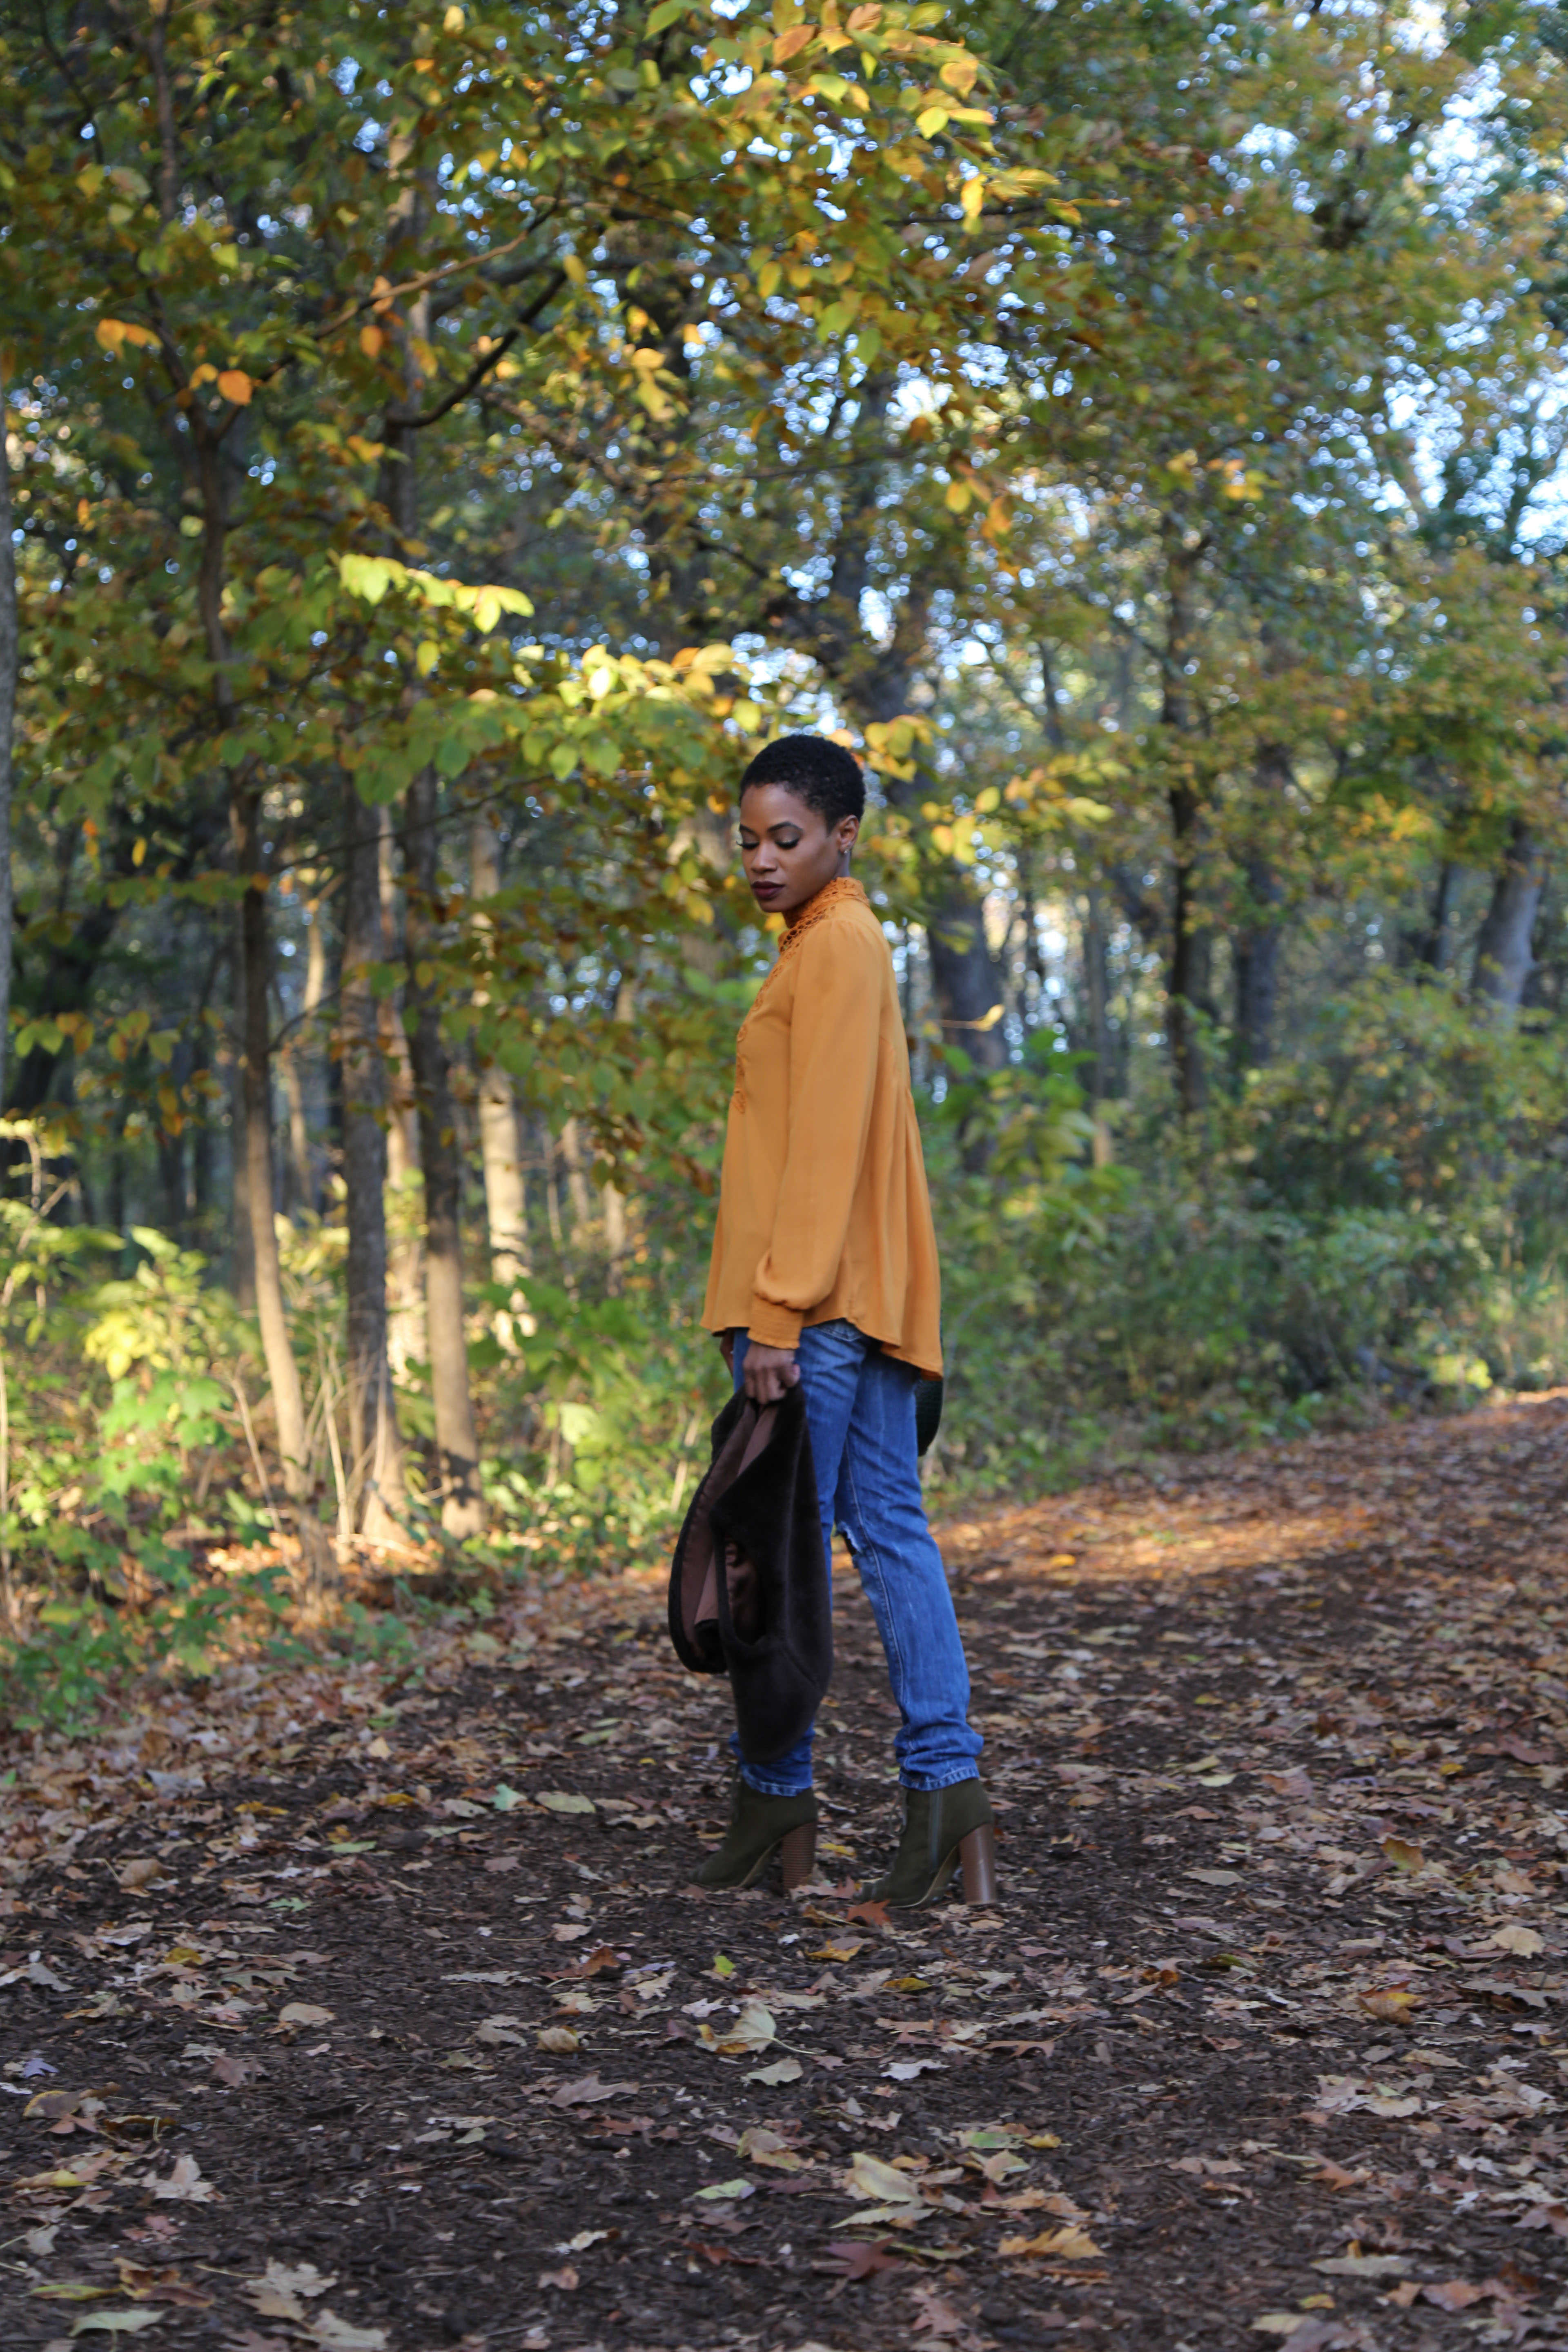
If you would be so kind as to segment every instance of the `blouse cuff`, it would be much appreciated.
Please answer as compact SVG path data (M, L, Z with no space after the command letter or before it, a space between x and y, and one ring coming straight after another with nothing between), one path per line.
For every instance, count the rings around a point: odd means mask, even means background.
M753 1342L774 1348L794 1350L797 1346L805 1317L783 1306L754 1297L748 1326L749 1338Z

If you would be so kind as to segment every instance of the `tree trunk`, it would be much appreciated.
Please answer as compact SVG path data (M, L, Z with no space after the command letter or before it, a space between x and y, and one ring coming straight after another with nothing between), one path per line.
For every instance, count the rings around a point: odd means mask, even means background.
M309 1490L302 1391L289 1339L283 1297L274 1207L269 1017L269 950L265 874L260 833L261 791L247 767L237 769L230 800L237 871L248 881L239 917L242 999L241 1083L245 1110L245 1168L258 1321L274 1407L285 1487L291 1501L302 1502Z
M1458 869L1453 860L1445 857L1440 865L1425 929L1412 943L1413 961L1418 969L1436 974L1442 972L1447 960L1447 934Z
M1545 855L1541 839L1525 816L1514 816L1504 861L1495 878L1492 897L1478 939L1471 992L1474 999L1509 1018L1518 1012L1532 967L1531 939L1545 878Z
M1174 850L1172 933L1167 990L1167 1025L1181 1112L1184 1118L1201 1113L1207 1100L1207 1078L1201 1032L1201 1017L1208 992L1208 940L1197 927L1194 858L1199 809L1196 796L1187 784L1172 786L1169 795Z
M0 1103L5 1101L9 1041L9 1004L12 973L14 914L12 857L13 745L20 654L19 624L8 455L6 445L6 388L4 372L0 367Z
M458 1538L480 1532L485 1517L468 1374L464 1325L460 1236L461 1165L437 984L427 961L437 947L437 788L434 770L425 770L408 786L405 803L405 934L410 1052L415 1083L426 1213L425 1294L443 1528Z
M1232 938L1236 1055L1242 1068L1265 1066L1272 1057L1281 945L1281 881L1272 852L1294 776L1289 753L1282 742L1268 739L1259 743L1255 756L1251 818L1253 835L1241 859L1247 901L1245 918Z
M405 1023L395 997L382 997L377 1010L380 1044L390 1090L387 1116L387 1182L390 1208L390 1298L389 1356L395 1381L407 1378L411 1365L426 1361L423 1249L414 1202L419 1185L419 1144L413 1071ZM392 964L402 958L402 940L397 915L393 828L389 810L377 811L382 961Z
M1272 1059L1281 937L1277 924L1251 924L1237 933L1232 942L1235 998L1235 1024L1238 1058L1243 1068L1262 1068ZM1279 880L1272 868L1260 862L1247 868L1248 889L1255 905L1265 905L1279 897Z
M1110 990L1108 935L1102 893L1092 885L1086 894L1082 941L1089 1048L1092 1057L1089 1073L1091 1100L1096 1106L1112 1097L1116 1091L1114 1052L1110 1016Z
M346 1209L347 1375L351 1464L351 1503L359 1531L373 1542L395 1540L405 1502L402 1455L388 1351L387 1282L385 1076L369 967L382 961L382 911L376 823L345 773L344 831L347 841L341 1020L343 1118L342 1167Z
M269 1028L270 967L265 863L261 834L262 784L247 758L230 769L228 814L237 873L247 884L238 916L238 995L241 1024L240 1091L243 1098L245 1190L257 1309L273 1403L286 1493L295 1502L303 1502L309 1486L301 1386L289 1336L276 1231L272 1161L271 1052ZM202 529L196 593L205 648L211 666L215 712L220 730L232 730L238 719L229 667L231 656L223 616L227 520L222 450L202 423L199 403L192 411ZM320 1538L300 1516L300 1538L314 1580L321 1575Z
M229 1138L232 1211L231 1288L237 1305L246 1312L255 1311L257 1295L248 1182L243 1066L243 983L238 961L237 920L237 950L234 971L234 1026L236 1048L231 1075ZM123 1145L116 1146L122 1164ZM123 1229L123 1213L116 1221ZM119 1192L123 1194L122 1176Z
M560 1139L560 1155L567 1171L568 1193L572 1208L574 1245L580 1250L585 1246L587 1229L592 1221L592 1200L586 1173L579 1124L574 1115L564 1122Z
M510 1076L493 1061L483 1067L479 1077L479 1120L492 1282L509 1292L508 1316L517 1318L525 1332L534 1328L517 1289L531 1272L525 1192L515 1098ZM482 813L475 815L471 827L470 878L476 921L483 922L482 905L500 889L499 853L494 829Z

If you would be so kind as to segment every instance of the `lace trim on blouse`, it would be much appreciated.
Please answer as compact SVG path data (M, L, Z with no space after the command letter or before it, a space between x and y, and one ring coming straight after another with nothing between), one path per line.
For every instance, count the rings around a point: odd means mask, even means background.
M832 912L837 906L847 902L869 905L864 887L850 877L837 877L829 880L806 904L781 938L774 964L769 970L737 1034L735 1073L732 1103L737 1108L745 1108L745 1097L741 1076L741 1049L746 1034L786 960L795 952L806 933Z

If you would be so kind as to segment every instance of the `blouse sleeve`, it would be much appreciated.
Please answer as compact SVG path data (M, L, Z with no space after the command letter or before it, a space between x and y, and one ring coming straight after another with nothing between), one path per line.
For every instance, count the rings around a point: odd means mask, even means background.
M795 1348L806 1313L830 1292L839 1271L869 1125L877 1077L886 947L879 934L857 922L828 921L803 942L791 1018L786 1153L770 1241L755 1273L749 1333L752 1340L778 1348Z

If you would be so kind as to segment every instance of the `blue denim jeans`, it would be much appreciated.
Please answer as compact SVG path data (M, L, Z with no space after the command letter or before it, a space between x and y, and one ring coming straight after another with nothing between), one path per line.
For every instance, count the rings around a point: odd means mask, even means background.
M929 1529L921 1490L916 1440L914 1395L917 1375L844 1320L803 1328L797 1356L821 1505L825 1549L830 1562L835 1524L846 1534L882 1642L901 1724L894 1743L902 1786L926 1791L973 1778L983 1741L966 1721L971 1685L945 1567ZM812 1732L795 1749L764 1768L741 1762L742 1780L763 1794L795 1794L812 1786ZM741 1387L748 1335L737 1333L734 1347L734 1384Z

